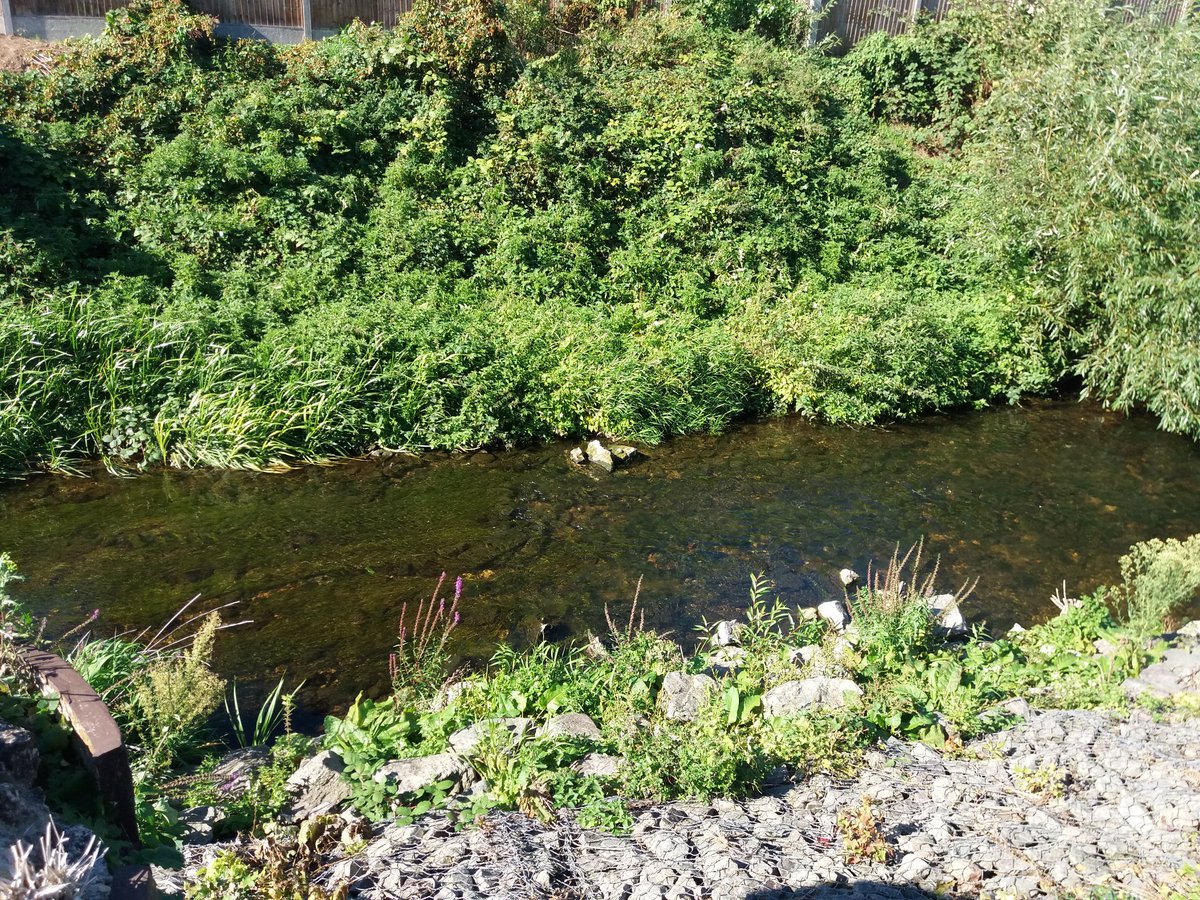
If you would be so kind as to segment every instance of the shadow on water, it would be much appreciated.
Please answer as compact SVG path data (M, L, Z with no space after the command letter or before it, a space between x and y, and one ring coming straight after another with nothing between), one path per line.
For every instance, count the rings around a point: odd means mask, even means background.
M502 453L443 454L302 468L283 474L235 472L161 472L133 479L41 477L0 487L0 547L13 555L27 578L20 596L63 628L99 607L104 628L157 626L197 592L210 607L237 600L236 617L254 621L227 633L219 644L219 667L244 682L309 679L301 702L315 710L338 709L360 689L381 692L401 604L428 595L442 570L465 577L463 652L486 656L497 639L526 644L546 632L562 638L604 628L604 604L624 617L640 576L647 624L685 638L699 619L735 616L745 605L750 573L765 572L789 604L812 605L841 593L832 575L847 564L859 570L924 535L931 555L941 555L939 583L948 590L977 575L981 581L964 612L1001 628L1042 619L1052 610L1048 598L1063 580L1076 595L1119 577L1117 559L1135 541L1200 532L1200 449L1184 438L1158 432L1150 418L1123 418L1080 403L1040 402L883 429L832 429L789 418L752 424L725 435L686 438L648 449L641 463L605 477L566 462L566 444Z

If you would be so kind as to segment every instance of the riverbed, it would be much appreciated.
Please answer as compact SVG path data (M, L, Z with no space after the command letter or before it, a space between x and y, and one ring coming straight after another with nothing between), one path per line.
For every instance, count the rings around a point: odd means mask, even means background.
M811 606L842 593L835 574L845 565L862 572L923 537L928 558L940 556L939 585L948 591L979 578L964 610L969 618L1001 629L1053 613L1049 597L1062 583L1073 596L1119 578L1117 559L1135 541L1200 533L1200 449L1186 438L1159 432L1151 417L1123 417L1087 403L1040 401L880 428L834 428L790 417L745 425L724 435L687 437L643 449L637 461L611 474L569 463L567 443L522 450L403 456L297 468L288 472L166 471L131 477L34 477L0 486L0 548L14 555L26 579L14 592L61 631L98 609L98 633L159 626L195 595L194 611L232 603L226 620L250 620L222 634L216 662L222 673L258 687L286 674L289 684L308 679L302 700L314 713L342 708L360 690L383 691L401 605L430 594L441 572L464 577L463 622L457 640L463 656L480 658L500 639L521 645L544 638L566 639L604 628L604 607L623 620L641 579L640 604L648 625L685 638L699 621L733 616L746 605L751 573L763 573L791 606Z

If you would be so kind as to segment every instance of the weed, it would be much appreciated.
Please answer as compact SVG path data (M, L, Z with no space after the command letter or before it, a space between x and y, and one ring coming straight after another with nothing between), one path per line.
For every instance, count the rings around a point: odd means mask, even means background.
M883 822L875 810L869 798L864 795L856 809L844 811L838 815L837 826L842 839L843 853L847 863L852 864L870 861L881 863L888 861L894 851L887 842L882 829Z
M229 696L224 697L225 708L236 741L240 747L257 746L265 746L276 732L282 727L284 734L291 734L291 717L296 695L303 686L303 682L287 694L283 693L284 680L281 678L267 696L256 717L252 731L246 732L240 707L236 679L231 686L232 702Z
M408 622L407 601L402 605L396 650L389 658L389 669L394 692L399 702L413 701L428 702L442 688L448 675L449 655L446 649L449 640L460 619L459 605L463 589L463 578L456 579L453 598L448 608L444 599L438 598L446 577L442 572L430 600L417 603L411 626Z
M1044 763L1034 768L1016 766L1013 770L1015 783L1018 789L1033 795L1044 802L1053 799L1059 799L1064 796L1067 779L1067 773L1060 767L1052 763Z
M1135 545L1120 560L1123 583L1117 590L1115 599L1130 627L1137 636L1145 638L1161 632L1173 610L1195 597L1200 587L1200 535L1195 535L1182 542L1175 539L1149 541Z

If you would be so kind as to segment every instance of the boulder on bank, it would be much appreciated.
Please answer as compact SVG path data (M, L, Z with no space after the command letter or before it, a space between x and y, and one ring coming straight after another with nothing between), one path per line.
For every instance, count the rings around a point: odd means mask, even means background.
M1182 647L1173 647L1166 651L1161 661L1145 668L1136 678L1127 679L1124 684L1125 691L1131 698L1146 693L1159 698L1167 698L1182 695L1200 699L1200 646Z
M584 757L571 765L571 769L583 776L606 777L614 777L619 774L620 769L624 762L623 757L594 752Z
M471 768L452 752L429 756L396 760L386 763L375 772L373 779L379 783L388 783L399 793L414 793L443 781L453 781L461 784L466 781L470 780Z
M242 795L251 785L258 771L270 763L270 751L265 747L257 746L235 750L225 755L209 775L219 794L226 800L232 800Z
M849 679L815 676L810 678L785 682L769 690L763 697L763 712L769 718L790 718L812 710L842 708L850 704L848 698L858 699L863 693L860 687Z
M326 750L304 761L288 780L287 785L294 798L281 814L280 819L286 822L298 822L308 818L330 812L348 800L351 795L351 786L341 777L346 765L341 756L331 750Z
M0 721L0 780L10 781L28 787L32 786L37 776L40 759L36 737L26 729Z
M495 718L478 722L457 731L449 737L449 744L454 754L464 759L474 755L482 741L487 738L503 742L507 745L519 742L531 727L533 723L529 718Z
M664 678L659 701L663 708L667 719L686 721L694 720L702 707L718 689L717 681L705 674L689 675L682 672L671 672Z
M930 596L927 600L927 604L937 626L948 636L954 636L965 635L968 630L966 621L958 606L956 595L952 594L941 594Z
M538 731L538 737L553 738L561 737L574 738L580 738L595 741L601 740L601 733L598 727L590 717L581 713L566 713L550 718Z

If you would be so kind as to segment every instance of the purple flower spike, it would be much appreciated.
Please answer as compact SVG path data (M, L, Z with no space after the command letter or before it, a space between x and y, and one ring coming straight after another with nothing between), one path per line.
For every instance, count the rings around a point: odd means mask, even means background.
M454 595L455 602L461 598L463 587L463 577L460 575L457 579L455 585L455 597Z
M460 617L460 613L456 611L454 615L453 622L455 626L459 623Z

